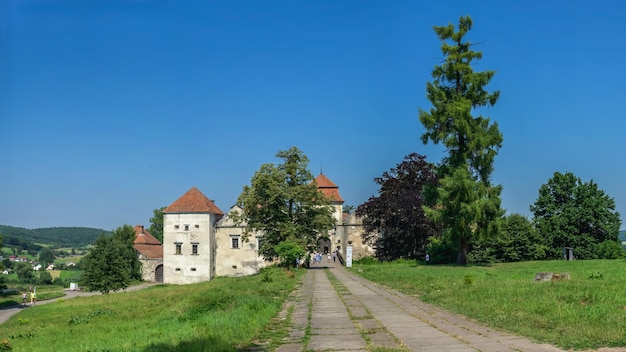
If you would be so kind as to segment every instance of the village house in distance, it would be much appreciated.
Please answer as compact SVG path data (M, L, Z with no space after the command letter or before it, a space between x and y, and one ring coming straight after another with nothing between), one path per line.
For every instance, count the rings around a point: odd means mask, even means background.
M257 253L263 238L263 233L255 233L245 242L241 239L246 224L236 225L229 214L242 211L238 206L232 206L226 214L219 208L196 187L192 188L163 210L163 244L147 232L143 226L135 226L136 238L134 244L143 267L143 280L171 284L185 284L196 283L210 280L216 276L240 276L256 274L260 269L269 264ZM319 241L318 252L327 253L338 250L345 259L347 244L353 246L353 255L355 259L373 254L373 248L363 244L360 236L362 228L361 222L352 215L345 218L342 209L344 202L339 193L338 186L322 173L315 180L319 191L329 198L338 226L330 232L328 241Z

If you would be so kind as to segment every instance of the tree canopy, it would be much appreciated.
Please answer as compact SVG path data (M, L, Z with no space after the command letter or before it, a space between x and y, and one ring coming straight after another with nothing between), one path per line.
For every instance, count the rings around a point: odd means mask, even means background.
M335 224L329 200L318 190L311 172L307 169L308 159L298 148L292 147L287 150L279 151L275 156L283 161L278 164L263 164L251 179L251 184L244 186L237 203L243 209L241 214L230 214L237 222L246 224L243 237L246 241L253 232L258 231L263 233L263 244L258 252L267 260L277 258L276 246L282 242L289 240L310 252L316 248L318 240L322 238L328 238L329 231L334 228Z
M373 196L357 208L356 215L362 217L364 226L363 241L372 245L376 245L376 258L383 260L392 260L400 258L409 258L413 259L424 258L428 237L438 235L440 231L438 227L426 217L422 207L425 203L424 190L426 185L437 186L437 180L435 166L427 162L425 156L413 153L406 156L403 161L373 180L380 186L377 196Z
M148 229L148 232L162 243L163 241L163 210L167 207L161 207L153 210L153 217L149 219L150 225Z
M97 239L95 244L89 253L80 261L84 271L82 283L91 291L99 291L103 293L120 290L129 286L132 280L137 279L141 279L141 264L133 247L133 241L135 237L135 232L131 225L125 225L115 230L110 236L104 235Z
M43 247L39 254L39 261L44 265L48 265L54 262L55 257L56 255L54 250L49 247Z
M442 42L443 64L435 66L432 72L433 81L426 84L427 96L432 104L430 111L420 109L419 118L425 129L421 139L424 144L431 142L445 145L449 155L442 160L439 169L440 184L436 192L433 192L430 206L424 210L429 218L442 225L446 232L458 246L457 263L462 265L466 263L469 240L478 236L494 234L497 230L498 220L503 214L500 205L501 186L492 186L490 182L494 159L502 143L503 139L496 123L478 113L479 109L493 106L499 98L499 91L489 92L484 89L494 75L494 71L475 72L472 68L473 61L482 59L482 53L472 50L472 44L463 38L472 29L472 21L470 17L460 17L457 30L452 24L445 26L435 26L434 31Z
M540 237L549 248L548 259L556 259L562 257L562 247L572 247L577 259L590 259L603 257L600 252L606 252L606 248L601 250L600 245L606 241L611 242L603 246L619 247L618 238L621 222L619 213L615 209L615 202L592 180L588 182L583 182L571 172L564 173L556 172L547 182L540 187L538 198L530 208L534 215L534 222Z

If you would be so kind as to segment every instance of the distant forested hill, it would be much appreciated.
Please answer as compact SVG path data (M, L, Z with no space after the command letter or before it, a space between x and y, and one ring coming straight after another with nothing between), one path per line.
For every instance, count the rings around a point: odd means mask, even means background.
M101 229L78 227L58 227L48 228L28 229L4 225L0 225L0 234L3 238L2 243L4 247L19 245L24 249L28 249L32 248L34 243L46 244L58 247L84 247L95 242L96 239L104 233L110 233Z

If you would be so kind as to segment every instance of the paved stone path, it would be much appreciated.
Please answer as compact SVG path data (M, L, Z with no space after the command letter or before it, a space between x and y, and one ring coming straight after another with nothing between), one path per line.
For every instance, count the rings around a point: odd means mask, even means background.
M294 308L291 319L292 325L289 335L276 351L281 352L322 351L337 351L348 352L367 351L377 348L401 351L499 352L510 351L549 352L564 351L551 345L534 343L528 339L491 329L462 316L456 315L426 304L415 298L372 283L349 272L338 263L324 262L313 266L306 274L303 284L297 291L291 303ZM310 338L306 341L307 330Z

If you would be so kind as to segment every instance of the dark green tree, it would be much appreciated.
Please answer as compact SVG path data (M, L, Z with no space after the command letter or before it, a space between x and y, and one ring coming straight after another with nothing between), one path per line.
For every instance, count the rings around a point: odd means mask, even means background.
M427 83L427 96L433 107L428 111L420 109L419 118L425 129L421 139L425 145L429 140L436 144L444 144L449 154L441 163L439 173L440 186L432 195L431 206L425 210L428 217L441 224L458 246L457 263L461 265L466 264L470 238L497 234L498 221L503 215L500 205L501 186L493 186L490 182L494 159L503 139L496 123L479 114L478 110L492 106L498 101L499 91L489 92L484 89L494 75L494 71L475 72L472 67L473 61L482 59L482 53L472 50L472 44L463 38L472 29L472 21L470 17L460 17L457 31L453 24L433 27L442 44L441 49L444 57L441 65L436 65L432 72L433 81Z
M307 169L308 159L296 146L287 150L279 151L276 155L283 162L278 164L263 164L253 177L250 185L245 185L237 203L244 210L240 213L231 214L237 223L246 223L243 239L248 239L251 234L256 231L263 232L263 244L259 251L264 258L269 260L277 258L276 246L283 242L288 240L300 246L309 252L313 251L321 238L327 239L330 231L335 225L330 202L322 193L318 191L312 173Z
M511 214L503 218L500 235L496 237L486 237L473 239L470 243L471 250L468 254L468 261L474 263L501 262L514 262L528 260L539 260L546 259L546 255L548 248L544 243L530 221L522 215L518 214Z
M39 273L38 283L47 285L48 284L52 284L53 279L52 279L51 275L48 271L44 270Z
M41 265L46 266L54 262L54 260L56 256L55 252L52 248L48 247L43 247L39 254L39 261L43 264Z
M162 243L163 241L163 210L167 207L161 207L153 210L153 217L149 219L150 225L148 229L148 232Z
M126 257L126 249L117 241L111 236L102 235L96 242L91 250L81 261L81 265L84 270L82 284L90 291L99 291L105 294L111 291L116 291L128 287L131 282L131 269L130 264Z
M18 278L21 282L26 283L33 282L34 280L34 274L33 269L30 264L22 262L19 262L14 264L13 268L17 274Z
M112 238L120 244L124 249L125 257L129 264L131 272L131 279L136 280L142 280L141 269L141 263L138 258L138 254L134 247L134 241L136 237L135 231L133 227L129 225L124 225L113 231Z
M436 188L437 180L435 166L427 162L425 156L413 153L406 156L403 161L373 180L380 186L377 196L372 196L357 208L356 214L363 219L364 232L362 236L363 241L376 246L376 257L381 260L392 260L400 258L421 259L425 256L428 237L440 235L440 228L426 217L422 207L425 203L424 188L428 185Z
M135 235L134 229L129 225L125 225L113 231L110 236L102 235L96 242L94 246L91 250L81 261L81 266L84 271L83 278L83 284L91 291L99 291L103 293L107 293L111 291L116 291L128 287L132 280L137 280L141 279L141 264L138 259L137 254L133 246Z
M604 257L603 253L609 253L610 244L601 248L597 247L606 241L613 242L619 245L618 238L621 222L619 213L615 209L615 202L592 180L588 182L583 182L571 172L563 174L557 171L549 181L540 187L538 198L530 208L534 215L533 220L540 237L544 239L546 246L549 247L548 259L561 259L563 247L572 247L576 259L590 259Z

